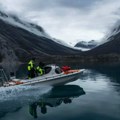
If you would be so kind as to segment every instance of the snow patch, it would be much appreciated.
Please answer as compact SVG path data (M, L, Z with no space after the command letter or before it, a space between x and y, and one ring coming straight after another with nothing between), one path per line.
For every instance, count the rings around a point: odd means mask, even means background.
M83 51L87 51L91 50L91 49L79 47L74 47L74 49Z

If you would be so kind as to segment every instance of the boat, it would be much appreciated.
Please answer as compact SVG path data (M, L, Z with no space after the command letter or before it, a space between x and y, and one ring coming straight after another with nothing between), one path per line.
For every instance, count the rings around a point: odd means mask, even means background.
M45 73L45 74L41 76L38 76L34 78L30 79L26 78L27 79L20 79L12 78L12 80L10 81L8 80L5 82L3 84L4 87L17 86L15 85L20 86L35 85L44 85L42 84L47 85L54 86L64 84L78 79L79 78L81 73L83 73L84 69L78 70L71 70L71 69L63 71L59 66L53 65L47 65L44 67ZM6 76L5 73L4 76Z

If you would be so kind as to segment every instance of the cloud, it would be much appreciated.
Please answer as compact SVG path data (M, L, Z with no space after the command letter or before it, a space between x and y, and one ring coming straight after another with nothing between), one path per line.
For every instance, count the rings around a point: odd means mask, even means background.
M64 7L78 9L90 7L94 2L98 1L100 0L75 0L77 1L69 0L45 0L47 1L41 0L35 0L37 1L29 0L24 0L26 1L22 0L18 1L19 0L15 1L17 0L2 0L0 1L4 4L6 4L6 6L10 6L8 5L13 6L18 5L20 8L21 4L24 8L24 6L29 10L38 10L45 9L43 10L51 8L53 9L57 7Z
M106 33L114 24L119 18L120 5L120 1L118 0L112 1L114 0L75 0L45 0L34 0L36 1L30 0L1 0L0 3L5 6L6 10L9 11L18 13L18 14L23 16L27 19L32 21L40 25L52 36L56 38L61 39L67 42L70 42L75 43L75 41L79 39L86 40L96 39L97 40L101 39Z
M0 10L4 10L5 9L2 3L0 3Z

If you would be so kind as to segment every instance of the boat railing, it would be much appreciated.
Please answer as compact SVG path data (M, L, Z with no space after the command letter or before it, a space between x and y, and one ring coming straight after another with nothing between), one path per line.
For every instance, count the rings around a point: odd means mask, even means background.
M49 79L61 77L63 77L67 76L68 78L68 74L66 74L62 73L64 74L59 74L51 76L48 77L48 76L45 78L43 79L47 79L45 80ZM69 76L72 75L76 74L76 72L69 74ZM83 73L84 70L83 69L79 72ZM78 71L77 73L79 73ZM42 78L41 77L41 79L42 79ZM39 81L39 80L38 79L38 81Z
M67 76L68 78L68 74L59 74L51 76L47 76L43 79L49 80L47 79L54 79L60 77L66 77ZM38 80L35 80L36 82L41 80L42 82L43 78L42 78ZM71 75L75 74L77 73L71 73ZM31 82L35 82L33 81L28 81ZM69 74L69 76L70 76L70 75ZM39 75L39 77L40 77L40 76Z
M0 86L3 86L5 82L8 82L9 81L7 76L4 70L2 69L0 69Z

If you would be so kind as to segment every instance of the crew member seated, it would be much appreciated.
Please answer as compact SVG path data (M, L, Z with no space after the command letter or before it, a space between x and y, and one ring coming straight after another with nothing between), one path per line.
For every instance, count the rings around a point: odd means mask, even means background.
M44 68L42 68L46 65L44 63L40 62L36 69L37 75L40 76L44 74Z

